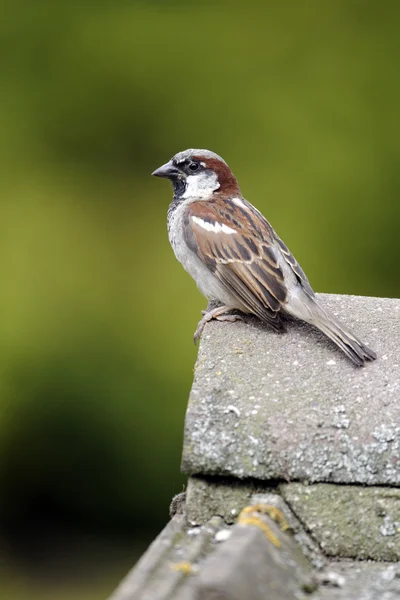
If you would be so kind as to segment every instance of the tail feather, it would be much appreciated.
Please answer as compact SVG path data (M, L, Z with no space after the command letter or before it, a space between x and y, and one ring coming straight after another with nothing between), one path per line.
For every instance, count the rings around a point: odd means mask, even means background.
M370 361L375 360L377 357L374 351L373 351L347 330L345 330L343 326L339 325L332 321L323 323L319 322L315 322L314 325L322 331L326 335L349 357L352 362L358 366L363 366L367 360Z
M319 329L337 345L348 357L356 366L363 366L366 361L374 361L377 357L376 353L367 346L349 330L338 321L334 316L324 309L311 297L313 303L312 318L309 322Z

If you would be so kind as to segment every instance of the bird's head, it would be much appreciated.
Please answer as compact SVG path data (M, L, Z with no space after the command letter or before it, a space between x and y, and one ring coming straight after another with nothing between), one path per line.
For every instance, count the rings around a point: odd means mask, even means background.
M183 199L200 199L204 200L211 199L214 193L218 193L228 196L240 195L239 186L229 167L223 159L215 153L208 150L196 149L190 149L178 153L168 162L160 167L152 173L152 175L170 179L173 185L175 197Z

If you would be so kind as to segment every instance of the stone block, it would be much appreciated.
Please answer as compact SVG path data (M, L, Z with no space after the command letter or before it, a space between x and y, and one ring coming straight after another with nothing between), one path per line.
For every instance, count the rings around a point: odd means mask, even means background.
M182 468L185 473L271 480L349 483L376 485L400 485L400 300L319 294L320 301L378 353L378 360L358 369L324 336L306 324L295 321L288 322L288 332L280 336L255 319L242 323L212 322L205 327L201 343L186 417Z

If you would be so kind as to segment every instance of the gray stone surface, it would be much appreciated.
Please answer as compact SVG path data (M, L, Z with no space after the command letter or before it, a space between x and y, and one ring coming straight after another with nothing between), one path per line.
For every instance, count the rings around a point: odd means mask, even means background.
M215 515L221 516L226 523L230 524L235 522L239 513L246 505L250 504L252 495L256 493L264 493L269 490L263 483L249 480L242 481L229 479L219 478L190 477L188 481L186 496L186 508L188 521L192 525L202 525Z
M201 526L189 527L183 514L176 514L110 598L110 600L245 600L378 600L397 600L400 596L400 564L345 560L328 563L323 570L312 571L297 544L297 539L293 532L283 533L276 524L267 517L261 517L280 541L280 547L274 546L259 526L250 524L227 525L217 516ZM253 496L252 502L276 502L270 495Z
M203 525L214 515L218 515L228 524L234 523L242 509L247 505L260 503L273 505L277 507L284 515L293 533L294 537L304 554L313 566L319 569L323 567L326 561L319 547L305 531L300 522L283 498L276 493L276 488L270 488L265 483L248 480L242 481L217 478L193 476L189 478L186 497L186 512L189 525Z
M222 521L219 517L212 518L203 528L187 528L185 515L176 514L165 528L152 544L137 564L130 572L111 596L109 600L175 600L182 589L186 586L188 579L198 572L198 565L214 548L216 532L221 529ZM192 600L192 595L187 595L185 599Z
M206 327L201 343L185 425L183 468L190 476L186 493L173 498L170 522L112 596L111 600L290 600L400 600L400 565L390 561L400 560L400 488L400 433L400 300L320 295L322 302L378 353L378 360L358 370L323 336L302 323L290 322L287 335L276 335L253 318L247 323L211 323ZM284 532L268 516L240 510L251 504L271 505L282 511L289 526Z
M329 566L318 578L320 586L317 592L311 596L310 600L398 600L400 596L400 568L398 564L345 561L332 562Z
M218 517L214 517L202 526L190 527L185 521L184 515L176 515L153 543L134 569L130 572L109 600L243 600L284 600L307 599L309 593L317 588L317 583L309 563L291 534L282 532L279 526L267 516L254 513L257 518L250 522L241 522L228 526ZM278 545L273 544L264 529L265 525L271 531Z
M317 484L306 486L295 483L279 486L283 497L300 520L304 527L328 556L357 558L362 560L371 559L382 561L400 561L400 489L375 487L348 486L328 484Z
M302 481L400 485L400 300L319 294L320 301L330 309L378 354L378 360L358 369L324 336L305 324L293 321L288 323L288 334L278 335L256 320L232 323L211 322L203 332L186 419L182 469L188 474L231 475L242 478L298 480Z
M254 524L236 524L231 529L230 536L203 564L196 579L193 583L196 590L196 599L201 600L219 599L228 600L294 600L305 599L317 586L309 565L291 536L282 533L277 525L265 515L258 518L269 527L280 542L280 546L276 547L268 538L262 529Z
M290 531L303 554L312 566L319 570L326 566L327 561L321 549L311 536L307 532L303 525L294 513L288 504L278 493L265 493L261 494L253 494L251 502L254 505L259 503L272 505L279 509L284 516L289 526Z

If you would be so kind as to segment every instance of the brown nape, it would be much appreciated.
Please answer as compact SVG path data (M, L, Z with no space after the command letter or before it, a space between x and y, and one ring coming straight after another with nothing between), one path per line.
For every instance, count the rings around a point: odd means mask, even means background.
M193 158L206 164L206 167L212 170L217 174L220 187L218 192L227 196L240 196L240 190L236 179L227 165L216 158L207 158L200 156L194 156Z

